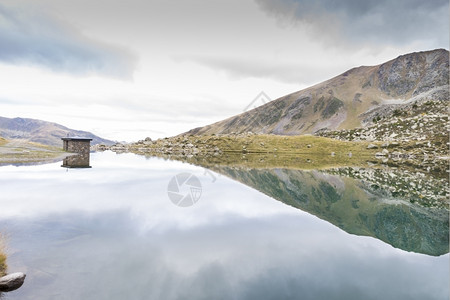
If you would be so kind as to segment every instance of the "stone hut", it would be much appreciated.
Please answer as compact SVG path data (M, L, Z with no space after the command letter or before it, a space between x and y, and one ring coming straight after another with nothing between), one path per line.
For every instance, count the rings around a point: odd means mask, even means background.
M65 151L77 153L81 154L85 154L90 152L90 142L93 140L89 138L77 137L64 137L66 138L62 138L63 142L63 148Z
M90 143L93 139L81 137L66 137L62 138L63 142L63 149L68 152L77 153L77 155L67 156L63 161L62 167L69 168L91 168L90 163Z

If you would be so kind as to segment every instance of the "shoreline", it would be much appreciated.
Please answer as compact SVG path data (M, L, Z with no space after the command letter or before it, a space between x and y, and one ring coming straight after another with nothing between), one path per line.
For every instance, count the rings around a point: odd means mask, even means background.
M50 163L62 160L69 156L76 155L76 153L72 153L66 152L59 148L21 140L11 140L3 142L0 146L0 166L15 165L29 165Z

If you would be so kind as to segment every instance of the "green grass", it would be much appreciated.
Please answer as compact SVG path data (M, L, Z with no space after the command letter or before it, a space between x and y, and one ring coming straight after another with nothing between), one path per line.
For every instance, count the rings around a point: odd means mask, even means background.
M333 97L328 103L324 110L323 110L321 114L323 118L328 118L334 115L339 109L339 108L344 106L344 103L339 99L335 97Z
M0 277L6 275L7 271L7 265L6 261L7 257L5 253L5 249L4 238L0 232Z
M221 165L227 165L244 166L254 168L275 168L280 167L298 169L322 169L346 166L360 166L365 167L369 164L377 164L382 161L375 159L375 153L381 151L381 145L385 142L375 141L369 142L379 147L374 149L367 149L369 141L345 141L309 135L291 136L243 134L231 135L201 135L179 136L157 140L149 144L137 143L129 146L128 151L138 154L158 156L179 160L188 160L195 164L201 164L205 161ZM395 144L389 147L389 152L398 151L402 153L418 147L414 141ZM423 162L420 158L416 160L409 158L401 162L388 161L387 164L394 164L400 167L407 165L418 166ZM435 163L430 170L437 173L447 169L441 167L441 163Z
M336 140L329 138L305 135L299 136L260 135L224 135L222 136L198 136L176 137L156 141L154 144L145 146L139 145L135 145L132 147L144 147L150 149L157 149L167 147L173 147L174 148L188 144L193 144L193 146L210 148L218 147L221 151L226 152L251 153L273 153L296 154L313 154L330 155L331 152L348 154L350 152L357 155L373 156L376 151L366 149L369 142L352 142ZM168 143L173 144L169 146Z
M321 169L337 167L345 165L350 166L367 166L367 161L374 161L374 155L377 149L367 149L368 142L354 142L340 141L327 138L312 136L242 135L228 135L224 136L196 136L171 138L166 140L160 140L153 144L142 148L142 145L131 147L130 151L139 154L148 154L172 159L185 160L195 164L205 165L212 164L235 166L242 166L252 168L279 168L302 169ZM186 155L185 150L188 144L195 145L201 151L196 155ZM216 148L220 149L220 153L207 152ZM167 152L169 142L173 151Z
M368 160L373 160L376 149L367 149L368 142L352 142L335 140L328 138L313 136L250 135L198 136L175 137L159 140L150 145L134 144L129 151L141 154L148 154L160 156L170 155L175 159L181 159L190 153L188 144L199 149L199 153L190 158L194 161L208 156L208 161L225 165L238 165L250 167L284 167L302 169L318 169L347 165L355 166L362 165L366 166ZM214 149L220 149L220 153L214 153Z
M251 135L246 137L221 137L214 139L206 138L205 142L212 146L216 146L224 152L253 153L268 153L288 155L300 154L305 155L319 155L330 156L332 152L339 156L347 156L351 152L353 156L368 156L372 157L376 151L367 149L368 142L353 142L339 141L327 138L312 136L289 136L267 135Z
M4 253L0 253L0 276L2 276L6 275L7 268L6 259L6 255Z

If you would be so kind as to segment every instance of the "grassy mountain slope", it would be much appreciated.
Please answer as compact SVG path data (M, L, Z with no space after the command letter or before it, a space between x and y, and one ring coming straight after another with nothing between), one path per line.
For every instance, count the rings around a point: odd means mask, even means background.
M325 130L332 130L351 129L371 125L375 116L380 117L389 116L394 109L427 101L448 101L449 95L449 52L443 48L430 51L407 54L377 66L365 66L354 68L329 80L306 89L293 93L241 114L207 126L193 129L185 134L220 134L249 132L269 134L289 135L310 134Z
M61 138L69 136L81 136L93 139L92 144L107 144L109 145L114 143L113 141L107 140L97 136L89 132L71 129L56 123L48 122L40 120L24 118L8 118L0 117L0 136L1 136L7 139L19 139L42 144L62 147Z

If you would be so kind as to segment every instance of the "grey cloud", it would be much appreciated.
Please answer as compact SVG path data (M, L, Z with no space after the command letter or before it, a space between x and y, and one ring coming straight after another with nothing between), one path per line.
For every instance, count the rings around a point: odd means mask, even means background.
M271 0L255 0L261 9L277 19L283 24L293 22L298 25L307 27L309 32L315 35L315 37L330 40L334 43L339 43L339 39L356 43L403 45L418 40L426 40L431 47L448 47L449 40L448 36L449 20L448 16L449 2L445 0L432 0L428 1L416 0L399 0L395 1L385 0L344 0L340 1L328 0L311 1L303 0L285 0L281 1Z
M232 78L238 79L251 77L256 78L268 78L287 83L310 85L327 79L331 76L336 75L346 70L337 65L323 67L316 65L309 65L304 63L292 62L281 62L266 60L262 60L243 58L220 57L208 56L188 56L181 58L176 58L176 60L181 61L193 62L223 72L228 76Z
M135 68L136 57L126 49L91 39L83 35L75 28L62 20L35 10L13 9L4 5L0 4L0 61L15 64L29 64L43 66L54 71L61 71L79 75L94 73L119 78L130 78Z
M108 99L108 105L112 105L119 108L123 111L129 112L119 118L130 120L148 120L150 115L152 121L159 121L173 123L187 123L201 119L219 118L224 115L232 115L240 112L241 107L236 107L229 103L223 97L212 95L193 95L189 94L186 101L183 99L178 99L167 97L162 98L153 96L146 97L126 98L126 102L122 96L114 99ZM117 116L113 116L112 119L117 119Z

